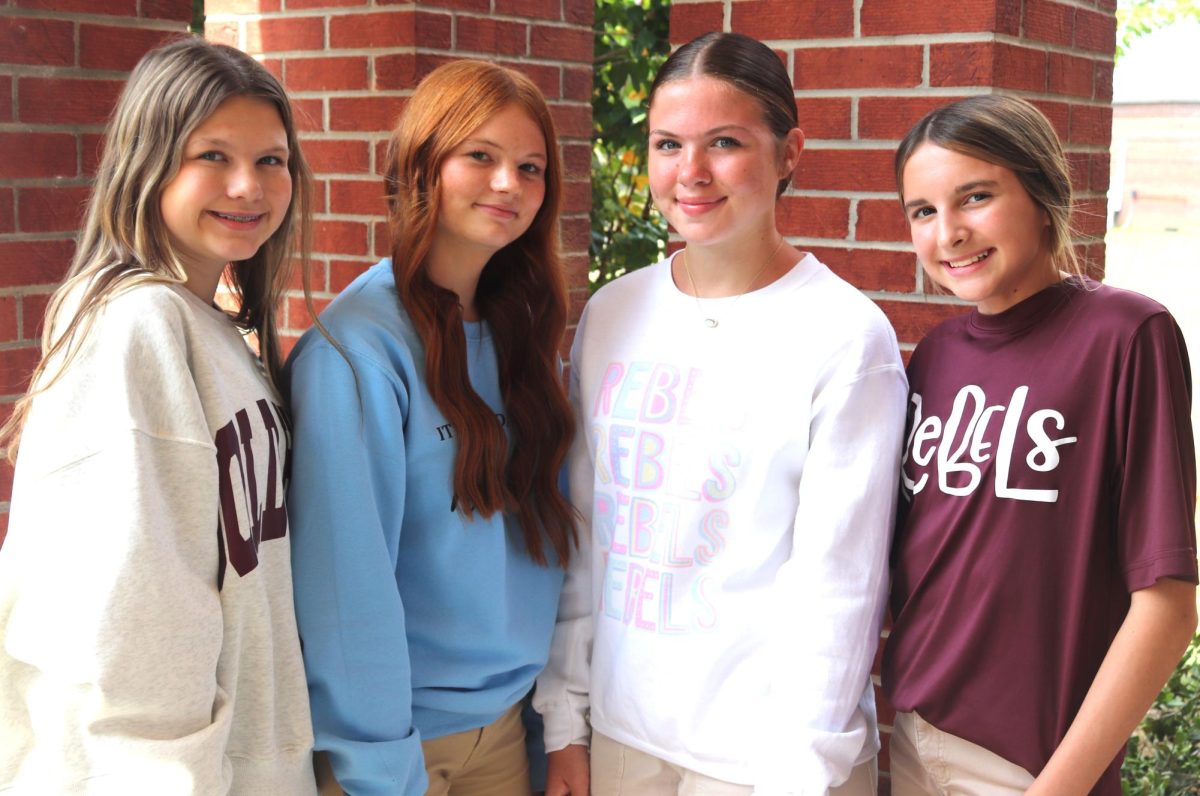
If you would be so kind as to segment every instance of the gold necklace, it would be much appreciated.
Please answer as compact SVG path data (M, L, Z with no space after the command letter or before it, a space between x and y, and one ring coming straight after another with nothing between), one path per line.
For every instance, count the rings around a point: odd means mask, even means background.
M685 269L697 308L705 326L710 329L719 327L720 320L716 318L707 316L703 309L696 285L687 260L687 251L686 247L681 253ZM786 240L781 236L780 241L776 248L741 291L736 294L734 300L729 307L730 312L737 302L749 290L765 271L768 266L775 258Z

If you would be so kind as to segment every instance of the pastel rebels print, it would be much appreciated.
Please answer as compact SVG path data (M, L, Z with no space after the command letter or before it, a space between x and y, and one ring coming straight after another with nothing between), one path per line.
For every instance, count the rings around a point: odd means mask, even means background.
M600 548L604 575L598 591L601 617L648 631L667 634L712 631L719 619L710 571L724 558L731 521L727 504L737 491L744 457L736 437L745 425L745 404L734 400L698 367L681 369L669 363L643 361L623 362L608 362L591 407L590 448L594 451L593 544Z

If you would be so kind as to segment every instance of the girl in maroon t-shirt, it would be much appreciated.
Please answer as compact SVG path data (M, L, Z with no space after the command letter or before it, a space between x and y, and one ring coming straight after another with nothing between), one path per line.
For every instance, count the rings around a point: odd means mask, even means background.
M1071 182L1062 148L1048 120L1028 102L1012 97L980 95L931 112L911 130L896 152L896 177L916 253L930 279L976 307L931 331L909 361L910 402L899 521L892 555L894 628L885 651L882 685L898 711L891 749L893 794L1120 794L1119 765L1125 743L1175 666L1196 627L1195 462L1187 356L1178 326L1163 307L1144 297L1098 284L1084 276L1070 241Z

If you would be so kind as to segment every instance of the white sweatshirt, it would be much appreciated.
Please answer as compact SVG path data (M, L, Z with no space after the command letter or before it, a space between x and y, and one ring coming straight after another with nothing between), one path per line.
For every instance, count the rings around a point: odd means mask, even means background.
M871 675L887 584L887 557L895 501L906 386L894 333L879 309L810 255L768 287L737 298L696 301L675 288L668 260L621 278L592 297L580 322L572 353L572 392L579 418L570 470L571 497L587 521L586 546L568 572L550 664L538 683L536 705L545 716L547 750L588 741L587 711L594 730L655 756L722 781L753 785L759 794L823 794L878 751ZM719 327L706 328L704 317L718 318Z
M232 322L179 285L138 286L109 301L61 380L36 399L21 442L8 535L0 554L0 792L19 794L313 794L310 716L293 610L284 480L289 431L277 399Z

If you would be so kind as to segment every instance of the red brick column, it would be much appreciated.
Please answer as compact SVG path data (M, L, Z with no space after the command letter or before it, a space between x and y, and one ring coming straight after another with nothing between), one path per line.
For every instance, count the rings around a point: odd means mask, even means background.
M7 0L0 4L0 419L7 419L37 360L41 321L49 294L66 271L74 249L73 240L95 165L103 126L127 74L143 53L168 36L184 33L191 16L191 0ZM6 462L0 465L0 541L7 526L12 470Z
M445 0L404 5L363 0L207 0L206 36L263 56L264 62L281 80L306 118L303 147L317 177L315 290L319 309L371 264L390 253L383 218L382 171L387 138L406 99L422 76L445 61L461 57L487 58L527 73L549 99L562 145L567 184L562 240L573 293L579 307L586 296L591 116L590 101L593 3L589 0ZM285 322L292 339L310 325L299 289L290 294Z
M1069 153L1079 202L1073 222L1078 246L1098 273L1103 271L1115 25L1116 0L966 0L952 5L888 0L674 0L671 15L671 42L676 46L710 30L733 30L756 37L776 48L794 79L800 123L808 139L793 184L781 203L781 224L790 241L812 252L879 303L894 324L904 349L909 351L933 324L965 308L957 299L934 292L911 251L905 221L897 201L891 163L897 142L926 111L959 97L997 92L1014 93L1035 102L1053 122ZM879 719L886 734L894 714L881 698ZM890 790L886 775L881 778L881 794Z

